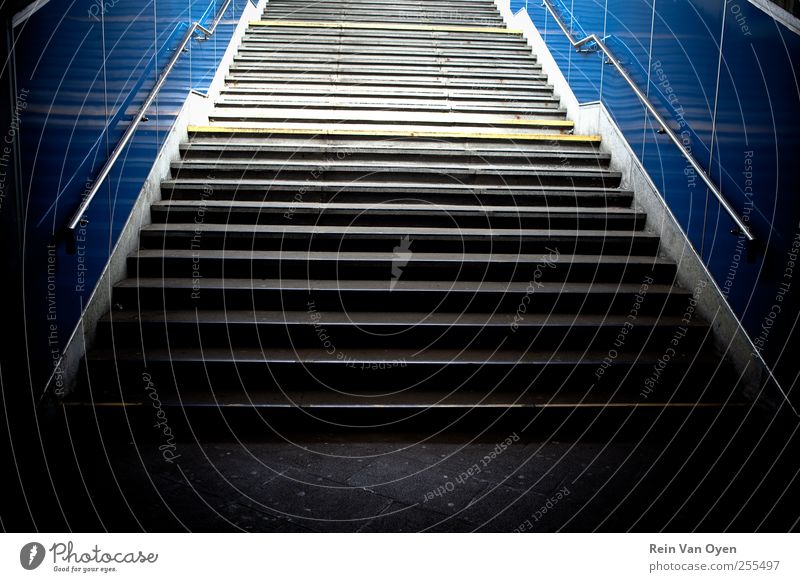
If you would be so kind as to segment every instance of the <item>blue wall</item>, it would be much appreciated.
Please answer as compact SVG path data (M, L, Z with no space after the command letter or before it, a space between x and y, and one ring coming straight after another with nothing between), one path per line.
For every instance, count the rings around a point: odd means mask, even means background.
M607 44L681 137L759 239L756 245L748 245L743 237L730 234L735 225L666 136L658 134L650 116L614 68L604 64L599 53L576 53L540 2L513 0L512 11L526 9L581 102L602 101L630 143L757 346L786 390L795 384L798 368L796 357L800 336L795 330L799 309L800 270L793 265L800 242L800 183L796 169L800 155L800 94L797 69L800 64L800 37L745 0L555 0L556 6L576 38L592 32L606 38Z
M63 236L64 226L129 123L138 110L189 25L196 20L209 25L224 0L52 0L15 30L15 58L23 203L25 311L28 361L34 386L43 386L53 369L105 265L160 148L191 88L207 90L247 0L234 0L210 40L193 40L148 113L149 120L141 125L88 210L86 227L78 230L77 254L67 254Z

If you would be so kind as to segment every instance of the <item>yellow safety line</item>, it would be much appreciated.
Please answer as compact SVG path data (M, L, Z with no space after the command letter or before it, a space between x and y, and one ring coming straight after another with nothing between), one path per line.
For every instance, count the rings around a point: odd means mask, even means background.
M189 133L224 133L321 135L332 136L342 135L361 136L370 136L450 138L466 138L524 140L531 140L544 141L548 140L601 142L600 135L585 136L566 134L500 133L479 132L433 131L378 130L368 129L363 130L351 129L283 128L257 127L196 126L191 125L187 128Z
M391 23L343 22L297 21L283 20L261 20L248 22L250 26L260 26L265 27L270 26L291 27L326 28L371 29L410 30L451 32L479 32L521 35L523 30L492 27L476 27L452 25L432 25Z

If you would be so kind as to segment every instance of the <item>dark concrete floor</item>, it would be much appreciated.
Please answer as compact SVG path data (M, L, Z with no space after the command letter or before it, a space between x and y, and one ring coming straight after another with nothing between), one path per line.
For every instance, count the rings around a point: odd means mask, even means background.
M93 421L72 422L67 432L58 416L49 422L55 427L45 442L48 467L16 452L28 499L3 510L3 527L9 530L214 531L310 532L525 531L784 531L798 529L797 426L791 422L779 424L752 415L734 422L704 420L702 428L673 422L656 430L645 424L621 436L613 426L587 435L580 430L540 431L463 429L443 435L377 432L357 434L345 431L314 435L296 431L238 439L230 434L176 440L173 463L165 460L159 440L124 439L125 431L96 430ZM504 448L495 446L514 435L519 439Z

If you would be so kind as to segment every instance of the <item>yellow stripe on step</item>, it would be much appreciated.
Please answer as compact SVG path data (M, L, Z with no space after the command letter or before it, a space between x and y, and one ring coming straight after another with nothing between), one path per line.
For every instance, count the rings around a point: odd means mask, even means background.
M369 129L362 130L354 129L289 128L252 127L205 126L189 125L188 133L230 133L253 134L283 134L306 135L347 136L449 138L474 139L501 139L527 141L571 141L600 142L601 138L597 135L590 135L586 136L566 134L505 133L483 132L433 131L420 131Z
M420 24L349 22L296 21L286 20L261 20L259 21L250 21L248 25L253 26L270 27L268 26L287 27L328 28L369 29L410 30L452 32L475 32L518 35L522 34L522 30L493 27L476 27L452 25L426 25Z

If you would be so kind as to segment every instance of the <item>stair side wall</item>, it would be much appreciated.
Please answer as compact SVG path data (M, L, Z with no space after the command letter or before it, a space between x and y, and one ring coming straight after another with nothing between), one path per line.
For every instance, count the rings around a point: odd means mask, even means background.
M522 10L515 14L511 12L509 0L494 0L508 27L522 30L523 34L567 112L568 118L575 121L575 134L596 134L602 137L602 150L612 155L612 168L623 173L623 187L634 191L634 205L647 213L647 229L660 236L660 253L676 262L678 269L678 282L691 291L701 287L703 291L697 294L697 309L701 316L712 324L717 347L734 365L741 377L740 388L746 396L770 408L777 408L786 401L781 388L774 379L768 366L759 353L704 263L686 236L652 180L602 103L598 102L580 103L526 11Z
M79 376L82 359L88 349L94 345L95 332L99 319L112 309L113 285L127 276L127 257L139 248L139 232L142 227L151 223L150 207L153 202L160 200L161 182L169 177L171 164L180 158L180 144L187 140L187 127L194 123L207 121L207 113L223 82L225 74L236 53L243 34L250 21L259 19L268 0L258 0L256 6L249 2L234 32L206 96L190 92L151 168L102 274L64 348L58 368L62 373L63 389L62 397L68 395L73 391ZM52 394L53 374L45 390L45 394Z

